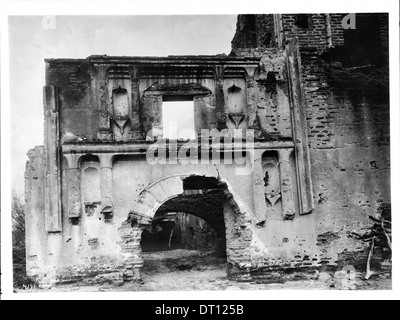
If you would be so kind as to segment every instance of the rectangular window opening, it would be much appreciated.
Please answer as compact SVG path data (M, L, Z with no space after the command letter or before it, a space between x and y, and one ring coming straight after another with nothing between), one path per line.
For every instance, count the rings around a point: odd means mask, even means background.
M173 140L183 139L188 140L188 139L192 140L197 138L197 135L195 131L194 100L188 101L177 100L173 101L164 101L170 99L164 99L162 106L163 128L163 138Z

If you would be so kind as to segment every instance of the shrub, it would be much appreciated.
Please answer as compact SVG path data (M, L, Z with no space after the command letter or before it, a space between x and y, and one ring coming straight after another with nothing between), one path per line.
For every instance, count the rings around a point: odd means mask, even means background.
M26 271L26 256L25 233L25 206L20 196L13 192L12 197L12 244L13 254L12 252L13 260L13 280L14 288L22 288L31 287L35 285L34 281L27 276Z

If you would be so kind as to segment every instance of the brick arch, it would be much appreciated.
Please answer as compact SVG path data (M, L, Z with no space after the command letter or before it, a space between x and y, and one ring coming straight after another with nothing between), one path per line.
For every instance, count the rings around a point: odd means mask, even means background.
M217 233L221 235L225 235L225 225L223 207L224 197L223 193L219 192L213 196L220 196L217 204L209 195L198 195L184 196L186 195L179 196L168 201L161 206L157 212L157 213L181 212L195 216L202 219L208 223Z
M183 180L189 176L187 175L177 175L175 176L171 176L160 180L150 185L141 192L139 196L135 201L131 210L130 211L128 220L136 222L140 225L150 225L158 209L166 202L183 194Z
M134 203L128 217L119 230L121 235L121 252L124 256L124 274L126 280L141 280L140 271L143 264L140 242L142 230L151 225L156 213L161 207L175 202L180 204L182 210L175 210L194 214L202 218L212 225L220 224L214 219L221 217L226 222L227 264L243 273L249 273L251 267L259 266L263 262L268 250L258 237L252 224L253 215L251 211L235 192L230 188L228 183L216 177L200 175L177 175L164 178L150 185L142 191ZM184 183L194 177L209 179L217 183L212 187L220 190L219 197L224 197L222 215L200 214L201 208L209 208L210 203L203 204L193 209L185 199L189 197L201 196L202 200L207 199L207 193L211 190L196 190L194 186L184 189ZM179 208L175 206L174 210Z
M214 227L215 231L223 231L220 226L224 226L223 204L226 199L231 197L227 184L215 177L200 175L175 175L160 180L150 185L140 193L139 197L135 201L129 215L129 220L135 222L139 225L150 225L155 215L159 209L166 209L167 207L178 212L183 212L194 215L204 220ZM194 183L190 180L198 178L198 182ZM205 190L209 185L213 190ZM203 190L200 193L195 191L199 189Z

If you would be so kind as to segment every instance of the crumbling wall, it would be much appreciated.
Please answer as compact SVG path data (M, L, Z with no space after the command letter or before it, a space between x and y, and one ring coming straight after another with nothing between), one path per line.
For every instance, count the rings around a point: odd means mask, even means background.
M232 41L232 46L235 48L256 48L257 46L256 18L255 15L239 15L237 23L237 31Z
M344 41L342 21L344 14L329 14L329 18L326 14L305 14L301 15L297 14L283 14L281 15L284 39L289 42L297 38L299 42L300 47L314 51L321 52L332 46L339 46L343 45ZM308 20L306 27L299 22L299 17Z
M359 232L369 225L368 215L375 215L381 203L390 202L390 135L387 51L387 40L385 32L388 22L384 14L376 17L365 15L360 22L358 31L344 31L341 24L344 14L330 15L332 39L328 35L326 15L309 15L309 28L296 26L296 15L280 15L286 41L296 38L301 54L301 78L306 104L307 129L311 161L311 170L315 208L310 214L291 221L280 221L267 216L263 224L259 224L258 234L263 242L268 244L269 253L264 262L265 269L261 268L253 276L260 280L265 278L263 271L275 271L280 269L295 270L299 268L340 268L349 263L358 268L367 264L368 245L353 238L352 232ZM378 36L369 41L369 45L382 48L378 56L370 51L360 59L349 58L356 47L359 53L368 41L359 38L373 35L362 30L364 24L370 28L371 24L368 19L374 21ZM271 50L262 48L250 49L233 47L233 53L248 56ZM359 39L356 43L354 37L351 32L357 32ZM265 27L260 30L261 35L265 33ZM238 33L247 31L238 29Z
M354 230L361 230L368 222L368 215L374 215L381 204L390 201L390 130L389 87L388 82L389 72L385 50L366 55L358 61L352 58L355 49L363 50L363 38L374 37L371 32L363 32L363 19L357 14L358 30L344 32L342 47L331 49L321 54L307 48L302 49L303 80L307 99L307 116L313 175L317 205L316 210L325 213L326 217L320 224L327 229L330 224L334 232L335 225L340 226L341 243ZM340 247L343 252L362 251L361 246ZM372 25L378 16L364 17ZM352 32L358 34L357 42L352 41ZM379 48L380 44L378 37L372 46ZM360 260L365 260L365 256L360 255ZM343 256L339 255L339 263ZM323 247L328 245L318 244Z
M27 215L27 235L29 267L32 275L36 276L43 287L51 286L57 283L65 283L82 282L88 284L96 284L111 283L119 285L126 281L140 281L140 269L143 265L140 245L142 230L135 222L127 218L133 204L147 185L171 173L184 174L188 171L215 177L221 176L232 182L234 188L239 189L244 187L248 189L252 189L252 176L238 177L234 174L234 165L215 167L206 165L200 166L195 165L189 166L168 165L154 168L140 157L122 157L116 158L113 164L113 196L114 214L112 220L108 221L101 211L101 207L98 203L98 193L95 189L95 176L98 165L96 158L90 157L84 157L81 164L82 172L80 184L82 189L82 214L76 224L67 214L63 214L63 231L58 233L47 233L44 227L44 214L41 208L43 204L43 191L45 171L43 149L36 149L36 155L32 153L30 163L27 169L27 200L30 206ZM62 168L63 202L63 212L66 212L69 189L67 176L68 168L67 162L64 158ZM212 219L212 214L215 210L209 205L212 210L203 205L197 207L187 202L187 207L191 209L204 210ZM251 204L252 193L243 194L243 200ZM215 201L221 201L221 195L215 195ZM90 181L92 188L87 191L87 185ZM211 200L212 196L203 195ZM251 218L247 223L250 227ZM36 189L36 184L42 185ZM217 223L218 228L222 227Z
M88 141L96 139L99 128L99 116L100 110L96 107L97 103L97 97L101 95L101 91L106 90L93 81L96 73L87 61L80 59L73 60L61 59L50 59L46 61L46 85L50 86L54 86L58 88L58 100L60 116L60 134L61 142L76 141Z
M128 59L129 66L123 65L123 58L91 56L85 60L51 59L46 60L46 86L56 88L58 115L59 138L61 144L75 144L114 142L145 142L162 137L162 100L181 99L194 101L195 115L195 129L198 134L204 129L251 129L255 130L255 139L262 141L290 141L292 137L292 129L286 73L286 63L283 51L263 47L252 49L238 48L229 56L202 57L132 58ZM256 26L264 30L269 18L259 14L251 28L256 30ZM266 30L255 42L267 43L268 34Z
M45 163L44 146L36 147L28 152L28 156L29 160L27 161L25 175L25 190L26 212L25 220L26 240L26 251L27 275L31 277L42 277L46 263L47 252L46 251L47 244L46 243L47 240L45 227L44 200L45 189L46 185L45 180Z

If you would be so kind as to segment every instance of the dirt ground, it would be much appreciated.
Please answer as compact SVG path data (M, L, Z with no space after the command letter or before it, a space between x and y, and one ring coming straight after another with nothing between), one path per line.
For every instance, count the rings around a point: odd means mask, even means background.
M77 292L124 292L147 291L191 291L238 290L391 290L393 281L386 275L376 275L367 281L363 279L364 273L357 273L346 280L341 273L332 274L316 272L315 279L311 280L293 281L280 284L261 284L232 281L227 278L226 267L226 258L219 253L213 252L204 252L192 250L172 250L174 251L150 252L144 253L144 259L145 263L142 272L143 284L131 283L118 287L107 284L96 286L85 286L77 284L57 286L48 290L31 289L27 290L15 290L19 292Z

